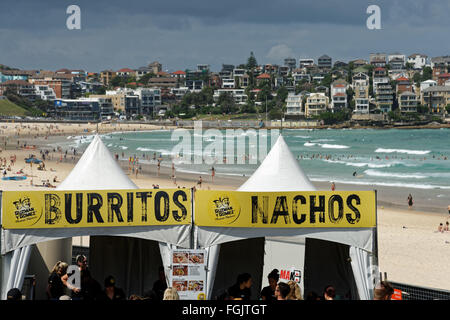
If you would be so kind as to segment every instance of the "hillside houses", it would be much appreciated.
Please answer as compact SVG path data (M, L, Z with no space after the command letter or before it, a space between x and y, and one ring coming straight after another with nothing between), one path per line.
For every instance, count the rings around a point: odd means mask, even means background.
M129 117L157 117L160 109L169 110L189 107L194 112L220 106L219 97L226 95L230 97L237 107L226 109L235 112L265 112L266 106L275 115L282 114L299 118L318 117L323 113L371 114L397 112L401 114L414 114L418 112L432 114L446 114L448 109L448 89L450 85L450 56L430 57L421 53L406 54L396 53L372 53L368 56L348 61L336 60L325 54L315 57L287 57L279 64L273 63L255 64L250 67L246 64L233 64L223 63L217 72L209 64L199 63L193 68L165 69L161 63L155 61L147 65L135 68L128 66L96 72L63 68L54 71L42 70L20 70L14 69L0 70L0 95L8 93L21 96L31 101L47 101L50 105L58 101L74 100L66 106L86 105L85 101L79 104L74 102L83 98L110 99L116 114L123 114ZM281 100L278 91L284 92Z

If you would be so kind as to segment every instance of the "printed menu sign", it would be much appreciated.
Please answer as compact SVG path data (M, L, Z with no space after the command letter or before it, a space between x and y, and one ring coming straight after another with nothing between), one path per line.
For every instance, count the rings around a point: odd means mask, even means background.
M206 255L206 250L172 250L172 270L171 279L172 287L176 288L181 300L204 300L206 296L206 270L205 272L206 263L205 259Z

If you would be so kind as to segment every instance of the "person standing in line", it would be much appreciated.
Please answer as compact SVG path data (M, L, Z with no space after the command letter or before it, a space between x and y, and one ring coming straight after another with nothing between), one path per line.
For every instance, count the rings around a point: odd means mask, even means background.
M164 292L163 300L180 300L176 289L171 287L168 287Z
M267 279L268 277L269 286L264 287L261 292L261 299L265 301L272 301L276 300L275 291L279 278L279 271L278 269L274 269L268 274Z
M291 289L290 289L289 285L283 282L279 282L275 290L276 300L289 300L287 299Z
M215 169L216 168L212 167L211 170L212 183L214 183Z
M290 288L290 292L287 297L287 300L303 300L302 298L301 291L300 287L296 281L291 280L286 284L288 284Z
M394 293L394 289L389 282L385 281L381 281L375 288L374 293L374 299L372 300L391 300L391 298Z
M325 286L323 298L325 300L334 300L336 295L335 288L333 286L329 285L326 288Z
M105 279L104 286L105 288L103 293L103 298L108 301L111 300L113 301L118 300L126 300L126 297L124 292L122 289L115 286L115 279L113 276L109 276Z
M76 293L80 292L80 289L73 286L67 281L68 277L67 273L68 265L66 262L58 261L53 268L48 280L47 295L50 300L58 300L60 296L64 295L66 287Z
M231 300L250 300L251 294L252 279L250 274L248 273L243 273L238 276L237 279L236 283L228 289L228 293L230 297Z
M163 266L160 266L158 270L159 274L158 275L158 280L154 282L153 287L152 289L158 298L159 300L163 300L165 290L167 289L167 285L164 268Z
M331 187L331 191L335 191L335 184L336 183L332 182Z
M87 262L87 258L83 255L78 255L76 258L76 262L79 268L80 272L81 289L79 293L73 293L71 297L75 300L83 299L84 300L96 300L101 293L101 285L92 277L88 268Z
M21 301L22 299L22 295L21 291L17 288L11 288L7 293L7 300L10 301Z

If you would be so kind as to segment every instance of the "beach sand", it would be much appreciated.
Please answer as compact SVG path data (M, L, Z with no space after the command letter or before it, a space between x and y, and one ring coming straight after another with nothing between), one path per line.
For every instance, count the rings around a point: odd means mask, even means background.
M426 206L421 206L420 197L416 198L415 205L412 210L408 210L406 203L407 190L397 191L397 195L405 193L401 199L394 199L389 189L383 188L378 188L378 243L379 265L381 272L386 272L389 280L413 285L450 290L450 278L447 274L450 263L450 232L438 233L437 229L440 222L445 224L449 217L446 207L441 210L426 210ZM49 136L48 128L49 124L30 124L30 130L27 125L7 124L2 123L0 135L1 157L6 158L9 165L10 156L15 155L17 159L15 165L7 173L7 177L21 169L29 177L22 181L7 181L1 180L1 190L41 190L48 189L41 186L31 186L30 177L35 185L39 184L48 179L55 187L69 174L77 160L70 155L60 163L61 152L50 153L51 159L46 159L45 163L46 171L39 171L34 163L32 167L23 160L31 153L40 158L39 150L25 150L17 148L17 139L22 145L26 138L27 145L44 145L53 139L52 135L83 134L84 128L89 131L96 130L96 125L59 125L57 130L55 124ZM141 188L152 188L154 184L158 184L161 188L174 188L178 186L189 188L196 186L199 176L195 174L180 172L176 172L177 186L171 179L171 167L162 167L158 177L155 165L143 165L143 174L133 175L128 168L128 162L121 161L122 167L136 185ZM202 189L236 190L248 177L228 177L217 175L213 184L210 176L202 176L203 180ZM120 131L161 129L161 126L122 125ZM368 190L356 185L337 185L337 190ZM110 132L117 131L119 127L112 125L103 125L101 132ZM330 190L328 183L314 183L319 190ZM4 138L8 139L6 149L4 143ZM52 182L56 175L58 183ZM39 137L34 138L39 131ZM20 136L17 135L20 127Z

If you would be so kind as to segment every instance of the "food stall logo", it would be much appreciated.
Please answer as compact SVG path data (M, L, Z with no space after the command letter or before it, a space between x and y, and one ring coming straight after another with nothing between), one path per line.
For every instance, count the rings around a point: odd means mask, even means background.
M290 280L300 283L301 279L301 271L297 269L293 269L293 268L290 270L281 270L280 273L280 278L284 280L290 281Z
M215 205L215 210L216 220L220 220L227 219L235 217L235 211L231 205L230 206L230 202L229 197L219 197L218 199L214 200L213 201Z
M19 200L13 202L17 210L15 211L16 221L17 222L21 222L31 220L36 218L36 213L35 209L31 206L31 202L29 198L27 197L23 197L25 198L19 198Z

